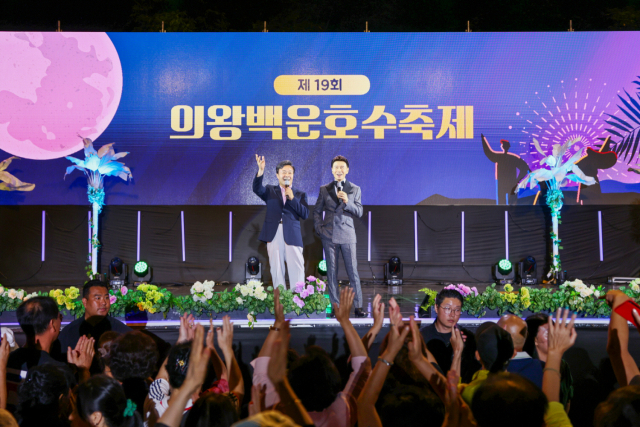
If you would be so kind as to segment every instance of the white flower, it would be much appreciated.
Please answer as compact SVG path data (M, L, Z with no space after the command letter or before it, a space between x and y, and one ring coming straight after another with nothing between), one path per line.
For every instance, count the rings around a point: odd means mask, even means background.
M205 282L203 284L206 289L213 289L214 285L215 287L215 282L213 281L205 280Z
M206 290L205 289L204 294L205 299L209 300L210 299L213 297L213 292L209 291L211 290Z
M16 293L16 297L21 300L23 300L24 296L24 290L20 290Z
M198 281L197 283L196 281L192 287L192 293L200 293L204 291L204 287L202 283Z
M241 287L242 286L238 283L235 287L234 289L237 291L239 291Z
M265 291L261 289L257 291L256 290L255 297L258 299L262 301L265 299L266 299L267 295Z
M241 285L240 288L240 292L244 298L252 293L252 289L245 285Z
M579 290L579 292L582 298L585 298L590 296L595 292L589 288L585 286Z
M236 300L238 303L242 305L243 303L244 305L244 302L242 298L241 297L237 297Z
M252 314L250 313L246 315L248 316L247 317L248 321L252 323L256 321L255 320Z
M23 298L23 301L25 301L34 297L38 296L36 291L32 293L27 295Z
M251 280L246 284L249 286L253 288L257 287L262 285L262 282L258 281L260 280Z
M4 295L5 292L5 288L2 286L0 286L0 296Z
M595 298L599 298L600 297L600 293L597 289L595 292L594 290L594 294Z
M15 289L10 289L8 292L8 296L10 299L14 299L16 298L17 294Z
M636 283L631 282L630 285L630 287L633 291L638 292L640 291L640 285L639 285Z

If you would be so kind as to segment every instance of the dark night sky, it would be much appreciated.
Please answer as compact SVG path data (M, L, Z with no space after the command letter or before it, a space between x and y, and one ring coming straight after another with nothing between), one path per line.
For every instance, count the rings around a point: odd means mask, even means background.
M325 0L243 0L221 1L193 0L111 0L105 1L69 0L53 1L1 0L0 5L0 31L20 30L51 31L56 29L57 20L62 20L62 31L159 31L163 20L167 31L260 31L266 19L270 31L293 31L346 32L363 31L367 20L372 32L395 32L464 31L468 19L473 31L567 31L570 19L577 31L640 30L640 0L583 0L579 2L572 0L480 0L351 0L347 1Z

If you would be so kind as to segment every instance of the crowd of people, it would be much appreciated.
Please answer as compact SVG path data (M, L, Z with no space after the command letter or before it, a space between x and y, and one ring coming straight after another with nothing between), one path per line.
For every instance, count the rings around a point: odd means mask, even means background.
M23 302L16 313L27 343L18 348L11 331L4 328L0 348L0 426L189 427L222 426L308 426L363 427L394 426L563 427L572 425L569 416L575 391L571 371L562 355L576 343L575 315L564 309L551 316L537 314L526 319L506 314L496 323L484 322L474 332L457 326L464 298L454 289L444 289L435 297L436 321L421 328L416 318L403 319L394 298L385 306L378 294L372 304L373 327L361 338L351 322L354 293L348 286L340 290L339 303L334 305L335 317L343 331L349 357L346 369L337 365L333 355L317 345L309 345L302 356L290 348L289 322L285 319L278 288L275 292L275 321L253 362L251 383L246 383L234 351L234 325L226 315L220 327L205 327L186 315L181 318L177 342L171 346L143 331L135 331L109 316L108 290L102 281L89 281L82 290L85 315L63 328L56 301L42 295ZM628 350L629 324L614 311L609 324L607 349L618 387L597 406L592 422L595 427L640 426L640 370ZM630 298L614 289L606 294L607 303L614 309ZM373 353L374 342L379 343L378 355ZM386 335L377 339L385 326ZM640 323L640 313L632 313Z

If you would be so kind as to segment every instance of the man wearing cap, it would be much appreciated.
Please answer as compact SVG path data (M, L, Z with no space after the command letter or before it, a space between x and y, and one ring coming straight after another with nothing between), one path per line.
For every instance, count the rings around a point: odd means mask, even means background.
M478 388L487 378L490 373L496 373L505 371L510 359L513 355L514 350L512 338L506 331L502 329L492 322L484 322L476 331L477 346L476 357L482 366L482 369L474 374L472 382L467 385L463 390L461 394L462 398L467 404L471 405L473 395Z

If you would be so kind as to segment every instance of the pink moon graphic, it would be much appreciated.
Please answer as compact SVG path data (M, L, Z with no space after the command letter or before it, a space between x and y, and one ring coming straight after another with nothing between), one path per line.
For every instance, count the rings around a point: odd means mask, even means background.
M23 158L44 160L64 157L83 149L83 142L77 135L94 140L104 132L116 113L122 94L123 80L121 63L114 45L106 33L74 33L54 32L34 33L0 32L0 149Z

